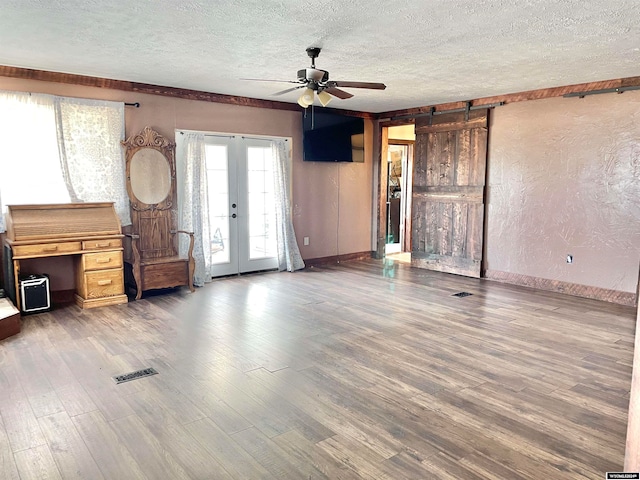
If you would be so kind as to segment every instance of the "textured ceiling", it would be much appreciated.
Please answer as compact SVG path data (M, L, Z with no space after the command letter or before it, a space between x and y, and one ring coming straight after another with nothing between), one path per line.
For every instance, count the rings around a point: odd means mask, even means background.
M296 103L296 91L276 98L271 94L288 87L285 83L251 82L242 78L295 80L297 70L311 65L304 49L311 46L323 47L316 66L329 71L333 80L385 82L388 88L384 91L345 89L356 95L351 100L333 100L331 107L378 112L585 82L640 75L640 2L636 0L542 0L536 1L436 0L426 1L360 0L325 0L313 2L293 0L178 1L169 0L0 0L0 64L108 78Z

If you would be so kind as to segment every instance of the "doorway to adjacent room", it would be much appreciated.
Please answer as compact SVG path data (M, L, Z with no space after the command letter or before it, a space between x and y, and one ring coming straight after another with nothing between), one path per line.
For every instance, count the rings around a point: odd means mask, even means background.
M386 210L385 245L385 256L400 261L411 262L411 215L413 155L415 137L413 124L405 125L388 127L388 139L386 164L387 172Z

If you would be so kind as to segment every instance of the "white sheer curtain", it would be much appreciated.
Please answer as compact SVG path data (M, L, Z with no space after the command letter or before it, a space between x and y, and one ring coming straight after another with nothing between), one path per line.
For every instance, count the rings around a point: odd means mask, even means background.
M305 264L301 256L295 235L292 218L291 198L290 187L291 180L289 150L284 140L274 140L272 144L272 150L274 161L274 174L276 209L276 224L278 251L279 271L287 270L292 272L304 268Z
M55 97L56 123L61 168L70 197L73 202L89 202L110 201L114 202L115 209L123 225L131 224L129 204L125 180L125 164L123 150L120 142L124 139L124 103L63 97Z
M0 187L0 232L5 231L4 216L8 204L65 203L71 201L60 170L56 133L54 101L52 96L19 92L10 92L0 91Z
M102 201L115 202L122 225L131 224L125 180L125 164L120 141L124 139L124 103L76 99L23 92L0 91L0 208L0 232L5 231L4 216L6 205L21 204L56 203Z
M180 229L194 232L194 249L193 254L195 261L194 285L203 286L205 282L211 281L211 258L210 254L211 236L209 225L209 212L207 188L207 175L204 136L202 133L185 133L181 155L184 162L182 194L179 200L180 212L179 217ZM188 250L188 243L185 238L180 238L180 255L186 255Z

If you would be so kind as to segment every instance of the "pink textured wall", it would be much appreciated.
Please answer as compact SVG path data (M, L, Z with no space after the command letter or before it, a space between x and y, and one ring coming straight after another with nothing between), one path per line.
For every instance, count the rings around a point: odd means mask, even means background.
M605 94L576 98L558 98L511 104L492 110L489 145L488 212L486 246L488 269L635 293L640 259L640 92L630 91L623 94ZM574 255L574 264L566 264L566 254Z
M373 250L371 236L373 172L371 148L372 138L372 121L365 121L365 163L339 163L305 162L299 160L294 165L296 176L293 187L294 207L294 224L299 241L299 245L303 258L319 258L350 253L369 252ZM309 246L303 246L302 237L309 236Z
M294 226L303 258L314 258L372 250L371 242L372 188L373 180L371 151L372 121L366 121L365 146L365 163L349 164L302 162L302 126L301 111L285 111L228 105L106 89L0 77L0 90L24 91L78 97L141 103L141 108L126 107L125 112L126 136L136 133L148 124L172 140L176 129L197 130L241 134L292 137L292 184L294 207ZM73 288L73 278L66 282L60 281L56 289L63 290ZM303 236L310 236L310 246L303 246Z

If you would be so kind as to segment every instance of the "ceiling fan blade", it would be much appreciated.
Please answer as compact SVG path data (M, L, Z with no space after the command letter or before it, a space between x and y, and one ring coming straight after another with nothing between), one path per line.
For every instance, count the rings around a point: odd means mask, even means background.
M382 90L386 89L386 85L382 83L368 82L361 82L339 81L331 81L327 83L330 87L331 86L347 88L358 88L375 89Z
M268 79L260 79L246 78L242 78L239 80L250 81L268 82L287 83L301 83L297 81L278 80Z
M306 85L301 85L299 86L283 90L272 94L272 96L277 96L285 94L299 89L302 88L306 87Z
M343 99L347 99L353 97L353 94L350 93L339 89L332 86L333 87L328 87L323 90L332 95L338 98Z

